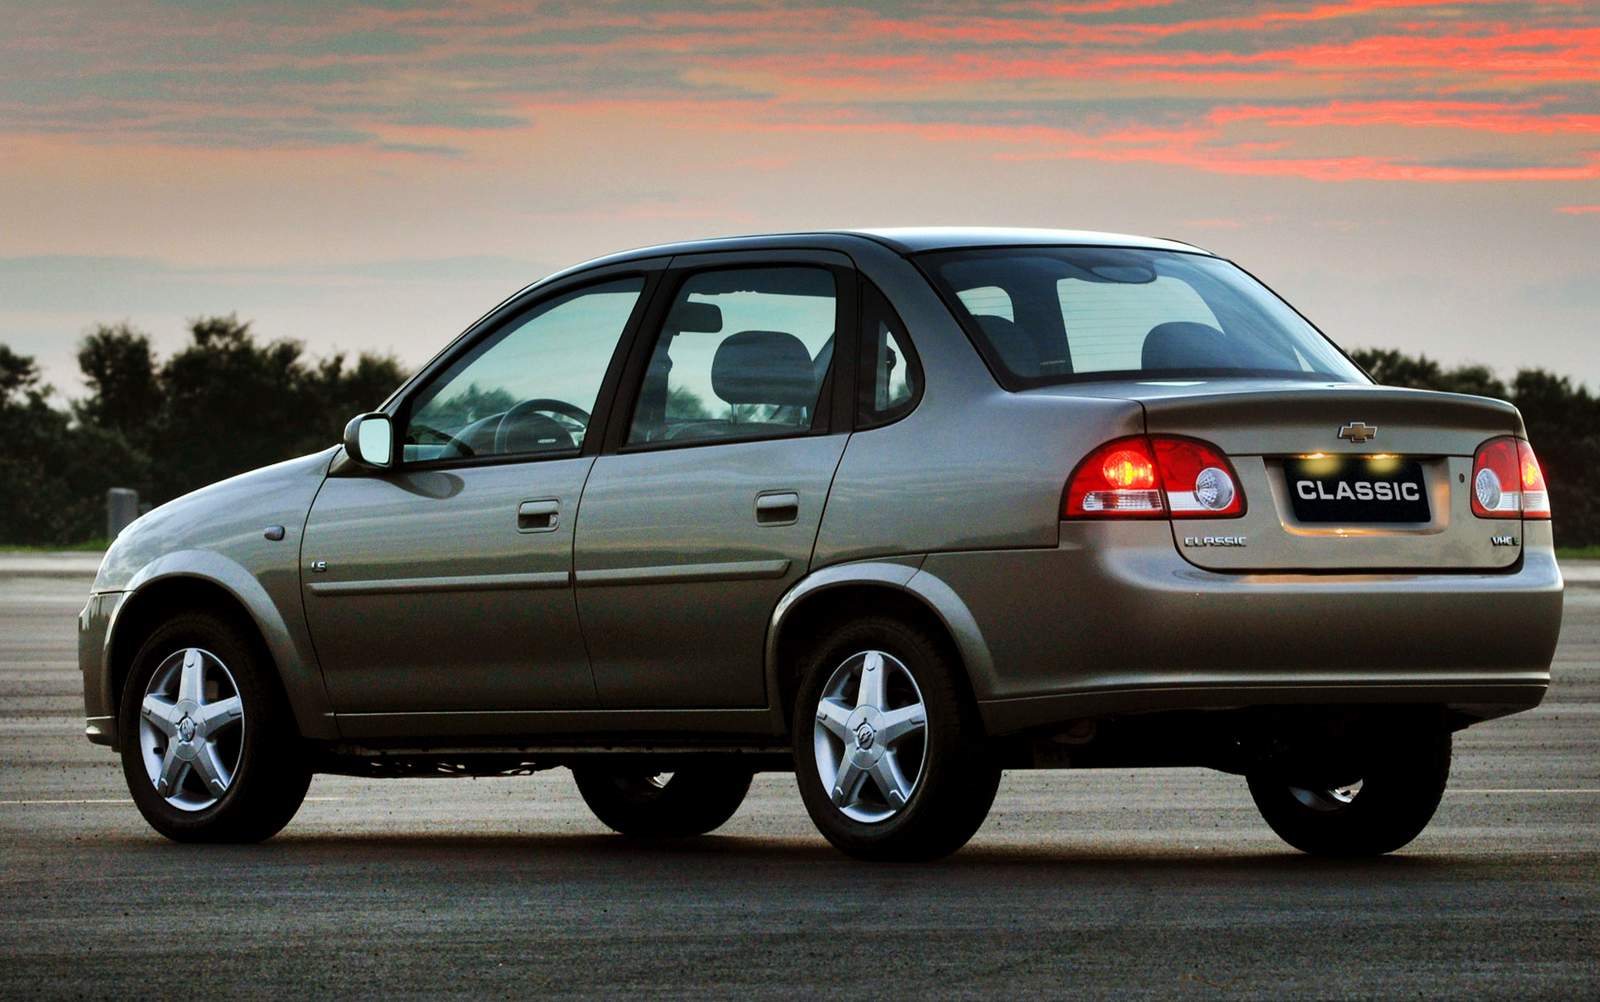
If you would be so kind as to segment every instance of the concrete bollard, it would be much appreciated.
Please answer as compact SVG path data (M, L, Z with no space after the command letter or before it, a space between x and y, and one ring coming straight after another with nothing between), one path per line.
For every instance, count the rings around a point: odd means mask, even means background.
M106 505L107 509L107 539L115 539L124 528L138 517L140 506L137 491L125 488L112 488L107 491Z

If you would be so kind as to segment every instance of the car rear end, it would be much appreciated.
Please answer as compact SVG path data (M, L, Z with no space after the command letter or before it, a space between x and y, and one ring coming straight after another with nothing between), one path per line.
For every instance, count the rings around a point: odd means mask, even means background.
M1562 593L1542 472L1514 407L1485 398L1378 387L1298 315L1238 269L1207 255L1111 248L1023 248L927 254L921 262L1001 383L1021 397L1106 398L1141 408L1143 433L1118 429L1063 475L1058 548L995 559L968 554L932 554L923 566L966 600L988 646L992 669L974 684L993 733L1015 733L1108 714L1282 706L1403 706L1441 709L1452 728L1537 705L1545 691L1560 625Z

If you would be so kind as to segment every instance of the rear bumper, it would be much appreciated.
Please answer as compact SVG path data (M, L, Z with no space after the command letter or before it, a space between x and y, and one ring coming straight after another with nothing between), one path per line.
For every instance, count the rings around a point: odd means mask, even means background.
M970 613L970 623L950 623L967 662L985 722L996 735L1049 725L1078 717L1169 709L1205 709L1280 704L1443 704L1467 719L1485 719L1537 705L1546 690L1561 620L1564 585L1550 545L1549 525L1528 524L1525 551L1518 567L1505 572L1309 574L1222 573L1198 569L1176 553L1168 525L1161 523L1064 523L1058 549L932 554L918 572L939 579Z

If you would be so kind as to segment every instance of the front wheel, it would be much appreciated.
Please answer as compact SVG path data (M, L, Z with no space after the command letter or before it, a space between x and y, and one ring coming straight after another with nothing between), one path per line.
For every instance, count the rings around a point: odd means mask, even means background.
M119 732L125 777L136 806L154 829L173 840L189 842L255 842L276 834L296 813L310 784L311 772L288 706L266 661L238 624L223 617L199 612L182 615L157 628L135 656L120 705Z
M611 829L622 834L640 838L688 837L709 833L727 822L741 805L751 785L753 774L747 767L695 766L671 773L621 766L574 766L573 772L580 794L597 818Z
M796 775L804 803L818 830L837 848L859 858L878 860L930 860L952 853L966 843L984 822L997 790L1001 771L985 740L977 714L958 682L958 667L935 639L916 627L894 619L878 618L846 624L824 641L805 668L797 698L793 726Z
M1451 736L1443 731L1367 748L1336 783L1301 778L1278 771L1261 771L1247 776L1250 792L1264 820L1288 844L1309 854L1329 856L1375 856L1395 851L1415 839L1432 819L1447 783L1451 758Z

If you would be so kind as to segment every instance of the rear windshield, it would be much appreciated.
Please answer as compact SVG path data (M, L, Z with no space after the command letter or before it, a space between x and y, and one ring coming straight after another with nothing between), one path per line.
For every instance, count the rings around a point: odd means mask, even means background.
M1068 247L1029 247L936 252L918 258L1005 383L1016 388L1094 378L1171 378L1255 375L1362 382L1369 380L1313 327L1257 281L1227 261L1200 254L1140 249Z

